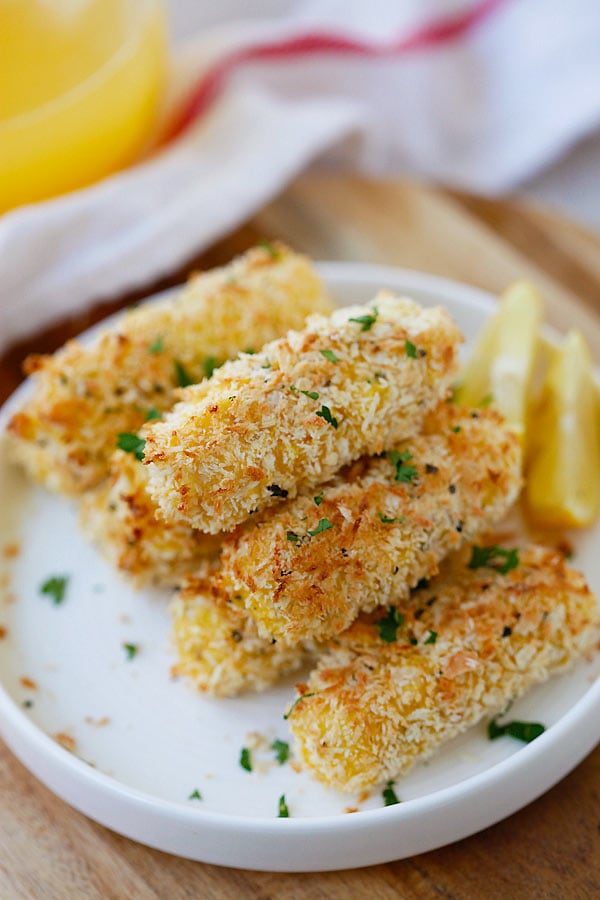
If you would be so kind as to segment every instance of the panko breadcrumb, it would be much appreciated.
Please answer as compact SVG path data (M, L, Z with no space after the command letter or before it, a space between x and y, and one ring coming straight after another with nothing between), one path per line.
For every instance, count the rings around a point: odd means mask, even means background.
M236 604L245 606L257 623L260 635L294 643L306 639L324 639L346 628L359 613L406 594L420 579L436 574L439 562L450 552L500 520L518 496L521 483L521 457L519 441L497 413L491 410L469 411L444 402L425 420L423 433L404 442L383 456L362 459L325 485L261 516L224 539L219 586Z
M107 560L139 586L149 583L173 586L202 559L215 557L218 553L221 542L218 536L204 534L179 523L171 524L156 517L157 509L147 490L147 468L132 454L117 449L110 460L110 477L104 480L100 486L82 496L80 508L80 523L83 530Z
M172 639L177 657L174 672L187 678L191 685L201 691L217 697L233 696L246 691L262 691L276 682L280 677L297 669L310 657L308 651L300 645L293 647L259 637L254 623L246 612L235 607L221 594L209 576L209 570L207 566L202 574L186 578L171 605L172 625Z
M23 464L30 475L51 490L75 495L94 486L107 474L109 460L120 432L136 432L154 411L163 412L174 404L176 387L198 381L226 360L236 356L242 350L258 350L263 344L286 333L289 328L301 328L310 312L328 313L332 308L319 278L308 259L279 244L252 249L226 267L196 276L174 297L129 311L89 346L73 340L52 356L32 356L26 362L26 371L35 377L34 395L12 419L9 425L15 458Z
M331 643L307 683L298 687L303 698L287 710L299 757L315 777L340 790L353 792L401 775L415 763L430 756L443 742L474 725L484 717L496 714L535 684L564 669L593 647L600 637L600 610L582 575L567 566L561 553L532 545L521 552L519 565L507 574L488 568L469 569L470 551L465 550L448 561L438 577L412 595L409 601L391 609L382 608L360 619Z
M377 453L418 431L426 413L445 396L456 369L459 332L443 308L424 309L412 301L381 292L370 306L338 309L328 318L313 315L302 332L290 332L287 337L264 347L261 353L225 364L210 381L188 389L169 415L149 428L145 456L151 470L150 489L168 520L185 522L204 531L230 530L251 514L329 478L344 465L366 453Z

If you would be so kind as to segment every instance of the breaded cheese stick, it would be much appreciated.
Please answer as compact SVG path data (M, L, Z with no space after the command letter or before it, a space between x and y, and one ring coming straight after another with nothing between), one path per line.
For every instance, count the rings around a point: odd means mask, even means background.
M34 395L10 421L9 429L14 439L14 455L34 478L53 490L75 495L97 484L107 473L109 460L120 432L136 432L154 410L163 412L175 402L174 389L203 379L216 366L246 349L254 350L291 329L303 327L306 316L315 312L329 313L331 307L318 276L308 260L279 245L254 248L227 266L195 277L174 297L129 311L88 347L73 340L52 356L31 356L26 364L27 372L35 377Z
M138 586L149 583L173 586L201 560L218 555L221 541L218 536L204 534L179 523L168 523L156 517L157 509L147 490L147 469L133 454L117 450L110 459L110 476L98 487L85 493L82 498L80 508L80 522L83 529L105 558L121 572L134 580Z
M150 490L168 520L183 521L208 533L231 529L252 513L331 477L342 466L366 453L378 453L419 430L424 415L444 397L455 372L460 333L443 308L423 309L415 303L383 292L369 306L338 309L329 317L311 316L305 329L264 347L261 353L225 364L210 381L188 389L169 415L149 429L144 459L150 466Z
M414 763L430 756L443 742L474 725L484 717L496 714L535 684L564 669L593 647L600 637L600 610L582 575L567 566L561 553L532 545L518 553L518 566L505 574L490 567L469 568L472 550L463 550L445 563L439 576L413 594L407 603L380 609L356 621L347 631L333 640L306 684L297 686L302 699L287 710L299 757L316 778L342 791L358 791L405 773ZM503 570L510 557L495 558Z
M233 696L246 691L262 691L275 683L280 677L297 669L309 658L309 652L301 644L293 647L259 637L255 625L247 613L228 602L209 577L209 570L205 569L204 573L184 580L182 587L171 604L172 626L172 640L177 657L174 672L187 678L191 685L201 691L217 697Z
M521 486L519 441L494 410L472 411L444 403L425 421L423 433L402 443L379 458L365 458L328 483L249 523L225 539L222 552L221 589L251 613L262 636L296 642L312 638L324 639L346 629L358 613L407 594L420 579L437 573L438 564L448 553L500 520L515 500Z

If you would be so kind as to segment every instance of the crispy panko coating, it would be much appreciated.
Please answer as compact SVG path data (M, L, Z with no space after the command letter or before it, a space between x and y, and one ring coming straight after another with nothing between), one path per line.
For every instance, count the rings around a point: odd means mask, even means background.
M186 677L191 685L201 691L217 697L233 696L245 691L262 691L275 683L280 677L297 669L309 658L309 652L301 644L293 647L259 637L255 625L246 612L235 607L219 591L206 568L204 573L186 578L171 605L172 625L172 639L177 657L174 673Z
M133 454L117 450L111 458L110 477L104 480L99 487L83 495L80 507L80 523L85 533L96 545L104 557L139 586L149 583L173 586L202 559L214 557L218 554L221 542L218 536L204 534L184 525L167 523L156 516L157 508L147 490L147 470Z
M236 604L245 606L257 623L260 635L294 643L308 639L324 639L344 630L360 612L406 595L422 578L434 575L442 558L501 519L517 497L521 484L521 458L519 441L497 413L490 410L472 411L444 403L425 421L423 433L404 442L383 456L362 459L325 485L255 519L224 540L219 586Z
M329 317L311 316L304 330L275 341L254 356L244 356L223 366L210 380L188 389L169 415L149 428L145 460L150 466L150 491L170 521L182 521L209 533L231 529L256 511L296 495L298 491L318 485L360 455L379 453L418 431L427 412L445 396L456 369L460 334L443 308L424 309L412 301L382 292L369 306L338 309Z
M582 575L567 566L561 553L532 545L521 551L518 567L505 574L490 568L469 569L470 552L467 548L446 562L438 577L396 607L379 609L361 619L332 641L306 684L297 686L303 698L287 711L300 758L312 774L327 784L344 791L358 791L398 776L433 753L443 742L505 708L509 701L568 666L597 643L600 636L600 610Z
M256 349L293 328L302 328L307 315L316 312L328 313L332 308L319 278L308 260L279 245L254 248L225 267L196 276L173 298L146 305L128 312L89 346L73 340L52 356L30 357L25 368L35 379L34 395L9 423L14 455L34 478L53 491L76 495L98 484L106 475L119 432L136 432L154 411L163 412L174 404L176 387L198 381L211 372L213 367L247 349Z

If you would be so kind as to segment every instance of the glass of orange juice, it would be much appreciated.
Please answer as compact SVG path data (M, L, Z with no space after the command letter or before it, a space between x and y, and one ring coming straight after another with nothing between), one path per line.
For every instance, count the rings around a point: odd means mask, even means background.
M0 212L80 188L130 164L148 148L154 133L166 75L166 31L162 0L0 0Z

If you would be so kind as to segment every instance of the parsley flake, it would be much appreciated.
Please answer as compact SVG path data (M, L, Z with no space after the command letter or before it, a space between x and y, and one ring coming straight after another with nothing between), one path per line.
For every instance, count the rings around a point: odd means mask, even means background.
M154 354L162 352L164 349L164 341L162 336L158 336L150 345L148 349L150 353Z
M404 464L413 459L412 455L408 450L401 452L394 450L387 453L388 459L396 469L395 480L404 483L411 483L418 478L418 470L413 466L406 465Z
M504 735L508 735L524 742L529 743L541 735L545 730L545 726L539 723L513 720L503 725L499 725L496 719L492 719L488 724L488 736L490 740L494 740Z
M306 693L301 695L296 698L288 710L283 716L283 720L288 720L295 709L300 702L305 699L315 696L317 692L313 692L311 693Z
M281 795L279 799L278 806L278 817L282 818L286 818L290 817L289 810L286 802L285 795Z
M192 385L194 382L183 365L179 360L175 359L174 361L175 375L177 385L183 388ZM205 360L204 366L205 372L207 368L206 365L207 360Z
M291 542L296 543L300 540L300 536L296 533L292 531L288 530L286 534L286 536L287 540Z
M203 361L203 368L204 374L206 378L210 378L215 370L219 365L219 364L215 356L207 356ZM185 384L180 386L186 386Z
M311 537L315 536L332 528L334 524L326 518L321 518L316 528L307 532Z
M519 553L518 548L506 549L495 545L484 547L474 545L468 567L473 570L481 567L493 569L503 575L516 568L519 564Z
M146 441L135 433L129 432L122 432L117 435L117 447L122 450L133 454L139 462L144 460L144 452Z
M395 782L391 781L388 781L385 788L382 792L385 807L398 804L401 802L397 796L394 790Z
M480 408L486 408L490 406L494 401L494 396L491 394L486 394L481 400L479 404Z
M389 517L379 511L378 517L381 522L385 524L391 524L396 523L400 524L404 522L405 518L404 516L394 517Z
M414 359L418 358L417 349L416 345L410 341L406 339L405 344L406 357L410 358L414 358Z
M188 800L201 800L202 796L198 789L197 788L192 791L193 792L189 795Z
M249 772L253 771L252 770L252 764L251 760L250 751L247 747L243 747L241 751L240 756L239 763L242 768Z
M129 643L123 643L122 646L125 652L127 661L132 661L137 654L139 649L138 644Z
M277 761L281 766L288 760L290 751L288 743L279 739L275 739L269 748L274 752Z
M162 418L162 414L156 407L152 406L146 411L146 415L145 420L148 421L159 420Z
M313 498L314 500L315 505L320 506L320 505L323 501L323 495L318 495Z
M461 426L456 426L452 428L452 432L455 433L460 433L461 431Z
M258 243L258 246L267 252L271 259L276 260L280 258L281 254L279 249L272 243L269 241L265 240Z
M328 407L323 405L320 411L316 413L317 416L322 418L336 429L338 428L338 420L332 415L331 411Z
M311 399L315 400L319 399L319 395L316 391L300 390L295 386L291 384L290 389L291 391L302 394L306 396Z
M334 352L330 349L322 349L318 352L320 352L322 356L332 363L336 363L339 362L339 359Z
M265 364L261 366L261 368L266 369L267 369L271 368L271 363L269 359L268 358Z
M40 593L48 595L52 598L54 605L59 605L64 601L67 585L69 580L67 576L52 576L43 583L40 587Z
M357 323L361 325L361 332L365 332L371 329L373 325L377 320L379 314L378 309L374 306L372 314L367 314L357 317L348 319L349 321Z
M424 642L425 645L431 644L435 644L437 640L438 634L436 631L430 630L428 636Z
M253 348L251 347L244 349L244 353L247 355L255 355L257 351Z
M387 614L376 622L377 627L379 630L379 635L382 640L387 643L392 643L397 641L397 629L403 625L405 618L403 614L398 611L397 607L392 606L388 608Z

